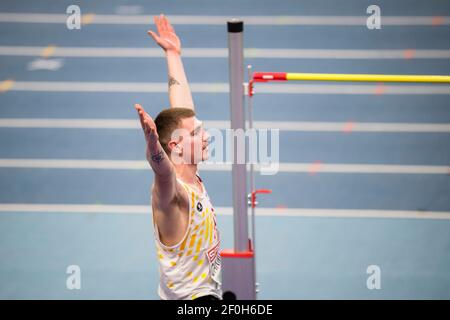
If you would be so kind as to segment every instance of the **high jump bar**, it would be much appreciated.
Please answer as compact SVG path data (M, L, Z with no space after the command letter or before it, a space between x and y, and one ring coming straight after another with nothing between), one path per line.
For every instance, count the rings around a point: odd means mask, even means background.
M430 83L450 83L450 76L444 75L395 75L373 74L338 74L316 73L298 73L276 72L254 72L252 81L257 82L282 81L327 81L350 82L407 82Z

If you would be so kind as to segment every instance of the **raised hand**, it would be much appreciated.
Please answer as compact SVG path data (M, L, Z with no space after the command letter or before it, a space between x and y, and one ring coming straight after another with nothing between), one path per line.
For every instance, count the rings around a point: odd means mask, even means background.
M143 107L139 104L135 104L135 108L138 112L142 128L144 132L144 136L147 143L146 155L147 159L150 163L154 162L158 164L164 159L165 153L159 143L159 137L157 131L156 126L152 118L145 111Z
M181 55L181 43L173 28L167 18L162 14L159 17L157 16L154 17L154 21L157 28L158 34L148 29L148 34L152 37L159 46L166 51L174 51Z
M157 131L156 126L152 118L145 111L143 107L139 104L135 104L135 108L138 112L142 128L144 132L145 140L146 138L147 143L153 143L157 141L159 137Z

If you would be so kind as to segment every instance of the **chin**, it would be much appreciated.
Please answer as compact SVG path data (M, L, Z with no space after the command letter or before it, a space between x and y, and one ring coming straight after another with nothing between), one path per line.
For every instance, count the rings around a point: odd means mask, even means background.
M196 159L198 160L194 161L194 164L199 164L208 160L209 158L209 156L202 156L202 158L200 159Z
M209 156L204 156L206 157L202 157L202 159L200 159L195 163L198 164L199 164L208 160L209 158Z
M202 156L202 161L205 161L209 159L209 152L208 150L204 152Z

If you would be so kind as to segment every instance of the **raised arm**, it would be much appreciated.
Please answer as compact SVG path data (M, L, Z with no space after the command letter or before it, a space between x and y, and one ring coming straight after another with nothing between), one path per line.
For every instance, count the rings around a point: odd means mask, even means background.
M169 21L162 13L159 17L155 16L154 21L157 28L158 34L150 30L147 32L165 52L168 68L168 75L169 79L168 83L169 87L169 99L171 107L182 107L194 109L194 105L191 93L181 58L181 43Z
M135 106L138 113L147 145L146 153L146 157L155 174L154 186L154 190L157 195L157 203L159 207L163 209L169 207L171 203L175 200L176 192L176 184L177 184L175 171L173 165L161 145L158 139L158 135L155 124L151 117L145 111L141 105L137 104Z

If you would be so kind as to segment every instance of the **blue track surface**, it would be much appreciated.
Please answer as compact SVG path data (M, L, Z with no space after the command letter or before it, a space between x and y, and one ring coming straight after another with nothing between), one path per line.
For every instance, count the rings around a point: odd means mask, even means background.
M382 218L277 217L275 208L274 215L257 217L257 275L262 299L450 299L450 220ZM157 299L158 274L150 214L123 213L11 212L0 210L0 299ZM257 188L271 188L274 194L258 198L261 207L275 207L322 209L434 211L450 212L450 174L289 173L282 172L272 176L256 176ZM450 133L316 132L280 131L280 162L313 163L450 166ZM19 168L0 167L0 204L123 205L149 207L149 191L153 177L150 170ZM256 121L364 122L450 124L450 95L411 95L257 94L253 100ZM362 26L250 26L245 26L245 47L250 48L309 49L450 49L450 26L393 26L371 31ZM138 129L0 128L0 159L145 160L143 135ZM167 93L18 91L0 92L0 119L120 119L137 120L133 104L139 101L153 117L169 105ZM143 14L194 15L314 15L365 16L367 7L372 1L242 1L161 1L114 1L78 1L83 13L114 14L119 5L140 5ZM0 55L0 82L9 78L19 82L167 82L166 62L161 58L103 58L55 57L64 63L58 71L43 70L29 71L27 66L39 56ZM62 24L0 22L0 46L156 48L146 31L154 27L149 19L149 26L91 24L72 32ZM369 60L252 58L245 61L259 71L412 74L450 74L450 59L373 59ZM225 25L174 25L184 48L227 48L227 35ZM183 58L186 72L191 83L228 83L227 58ZM385 16L450 16L449 1L402 1L377 1ZM230 120L229 95L225 93L193 93L198 117L203 120ZM231 207L231 172L203 171L201 175L216 207ZM73 1L0 1L0 13L63 13ZM79 264L82 271L82 290L67 290L66 285L66 267ZM218 215L224 248L233 247L232 216ZM367 290L368 265L379 265L382 272L382 289Z

